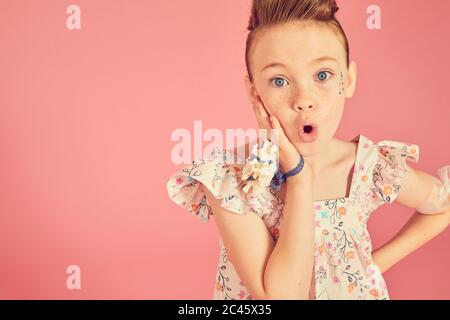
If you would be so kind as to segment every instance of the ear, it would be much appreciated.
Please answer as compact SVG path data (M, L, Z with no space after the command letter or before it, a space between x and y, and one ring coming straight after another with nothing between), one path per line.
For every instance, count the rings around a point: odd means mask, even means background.
M356 64L353 60L349 65L348 72L348 81L347 86L345 92L347 98L351 98L354 94L356 86L357 72Z
M252 105L254 105L254 103L260 100L260 98L258 94L254 84L251 81L247 73L244 76L244 81L247 95Z

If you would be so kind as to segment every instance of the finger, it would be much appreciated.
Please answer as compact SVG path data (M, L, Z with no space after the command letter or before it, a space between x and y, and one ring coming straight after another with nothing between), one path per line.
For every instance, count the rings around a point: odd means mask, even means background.
M281 143L280 144L281 140L280 138L282 134L283 136L282 130L276 117L275 116L270 116L269 119L270 123L271 121L272 128L270 131L270 135L269 139L272 144L276 146L277 146L278 151L277 152L277 158L276 160L278 164L280 163L280 159Z
M274 128L274 133L275 137L274 138L275 142L281 143L286 137L283 128L282 128L278 119L276 116L273 115L269 117L272 124L273 130Z
M285 133L277 117L276 116L272 116L271 115L270 120L273 124L274 132L275 135L274 140L280 147L283 145L287 146L287 145L291 144L293 145L292 141L289 138Z
M273 115L271 117L270 115L270 120L274 127L275 128L279 129L283 131L283 135L284 133L284 131L277 117L278 116Z

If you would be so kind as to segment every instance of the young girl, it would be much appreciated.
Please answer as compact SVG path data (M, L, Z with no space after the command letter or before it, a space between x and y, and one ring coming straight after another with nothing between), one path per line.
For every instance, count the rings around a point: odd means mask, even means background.
M450 165L438 170L438 178L410 167L406 160L418 162L419 149L418 145L387 140L375 142L360 133L348 143L334 137L343 113L345 100L353 95L356 82L356 66L354 62L349 63L349 48L346 36L335 16L338 7L333 0L253 0L246 50L247 73L245 83L260 129L276 129L280 134L277 145L268 139L233 150L215 149L207 159L199 159L177 171L166 183L170 198L206 222L213 214L220 233L221 248L213 299L390 299L382 273L445 229L450 222L449 189ZM372 213L381 206L395 201L420 213L387 244L373 253L367 223ZM268 158L277 153L276 174ZM267 184L267 172L271 172L271 185ZM434 214L428 219L421 219L423 214ZM242 150L246 161L238 156Z

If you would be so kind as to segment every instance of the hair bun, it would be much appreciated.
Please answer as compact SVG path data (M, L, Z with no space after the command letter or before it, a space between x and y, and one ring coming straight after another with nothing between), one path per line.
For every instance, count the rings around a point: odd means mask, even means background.
M250 16L248 23L247 30L251 32L255 30L261 25L267 25L275 21L281 17L289 17L293 16L299 19L308 19L322 21L336 20L335 15L339 8L336 0L252 0L252 7Z
M337 6L336 0L331 0L330 3L331 10L332 12L332 16L334 16L339 9L338 4Z
M252 31L255 29L254 20L254 18L252 14L249 19L247 30Z
M253 31L258 28L259 24L258 14L260 14L257 9L254 2L252 7L251 14L249 20L247 29L250 31ZM255 1L259 1L257 0L252 0ZM260 4L260 2L257 3Z

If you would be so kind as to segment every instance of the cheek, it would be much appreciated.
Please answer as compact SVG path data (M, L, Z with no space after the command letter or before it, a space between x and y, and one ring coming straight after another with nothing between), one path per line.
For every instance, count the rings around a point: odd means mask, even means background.
M286 107L288 104L288 98L283 96L267 96L265 99L263 96L263 102L266 108L269 113L278 117L281 117L283 113L286 113Z
M332 83L326 86L327 87L318 88L317 92L317 96L323 104L336 105L337 102L343 100L345 95L344 96L343 87L340 87L340 85L336 83Z
M345 96L343 93L343 87L340 87L340 82L334 81L326 86L315 88L311 98L319 106L328 106L326 112L328 112L336 114L343 105L345 101ZM286 92L278 94L271 94L267 91L260 95L264 105L269 113L274 115L281 119L282 119L284 114L289 114L291 111L288 106L292 103L289 92Z
M325 101L322 102L327 102L331 103L335 106L337 101L341 101L344 99L345 95L344 76L342 72L338 72L332 79L330 79L327 83L320 87L318 87L318 92L319 97Z
M334 102L337 104L333 104L328 110L327 114L325 118L326 119L325 121L330 127L334 127L339 124L342 117L344 108L341 102Z
M280 124L286 135L290 138L294 137L296 134L297 130L296 125L297 117L294 115L292 113L289 109L285 108L281 108L275 112L275 116L279 119Z

